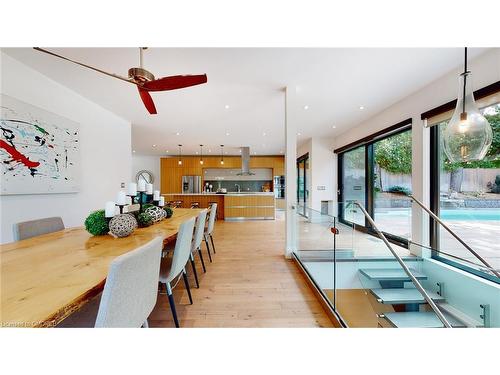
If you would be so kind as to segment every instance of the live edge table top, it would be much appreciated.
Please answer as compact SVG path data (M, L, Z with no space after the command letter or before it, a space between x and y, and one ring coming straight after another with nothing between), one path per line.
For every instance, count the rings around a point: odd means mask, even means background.
M184 221L196 216L200 209L174 209L173 216L149 227L136 229L132 235L122 238L115 238L110 235L92 236L82 227L68 229L0 246L0 326L5 327L47 327L54 326L95 296L103 289L110 264L116 257L140 247L158 236L165 240L177 234L180 226Z

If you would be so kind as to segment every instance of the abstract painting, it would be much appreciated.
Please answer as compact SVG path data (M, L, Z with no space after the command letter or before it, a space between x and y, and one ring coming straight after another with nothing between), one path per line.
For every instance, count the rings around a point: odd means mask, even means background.
M79 188L79 170L80 166L79 149L79 128L78 124L68 119L3 94L0 97L0 145L1 177L0 195L62 193L78 192Z

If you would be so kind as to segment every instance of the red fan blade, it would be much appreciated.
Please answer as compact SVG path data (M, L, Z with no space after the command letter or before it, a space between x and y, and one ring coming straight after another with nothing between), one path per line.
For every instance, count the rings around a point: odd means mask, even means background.
M151 96L148 91L145 90L139 86L138 87L139 93L142 100L146 108L150 114L157 114L156 108Z
M173 90L192 86L207 83L207 78L206 73L202 75L186 75L170 76L147 82L143 84L143 88L149 91L160 91Z

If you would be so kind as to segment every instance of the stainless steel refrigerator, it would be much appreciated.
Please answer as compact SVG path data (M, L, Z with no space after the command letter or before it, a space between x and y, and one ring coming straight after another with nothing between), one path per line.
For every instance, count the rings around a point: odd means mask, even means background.
M183 176L182 179L182 185L183 193L201 193L201 176Z

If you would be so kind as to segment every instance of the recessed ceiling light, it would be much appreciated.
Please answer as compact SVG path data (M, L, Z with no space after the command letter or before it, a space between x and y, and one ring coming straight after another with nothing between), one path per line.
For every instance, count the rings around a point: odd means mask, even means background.
M360 106L359 108L360 110L364 110L366 108L364 106Z
M228 136L231 134L228 132L226 132L225 135Z
M196 150L195 154L199 154L198 150L197 152Z
M225 153L226 154L228 154L227 150Z
M332 125L332 129L336 129L336 126L334 125Z
M243 151L240 149L239 152L240 153Z
M254 151L254 155L258 154L256 153L258 152Z
M176 135L179 136L180 134L180 132L176 132Z
M209 148L208 152L211 153L211 150Z
M230 107L227 103L225 106L225 109L229 109Z
M169 153L169 150L164 151L167 153Z
M263 132L263 136L266 136L267 135L266 132Z
M153 144L152 147L156 147L156 144Z
M309 108L309 106L308 105L304 105L303 109L304 107L304 110L308 110Z
M297 136L301 136L301 133L299 132L298 131Z
M280 150L280 153L283 154L283 150Z
M131 151L134 153L136 153L136 150Z

